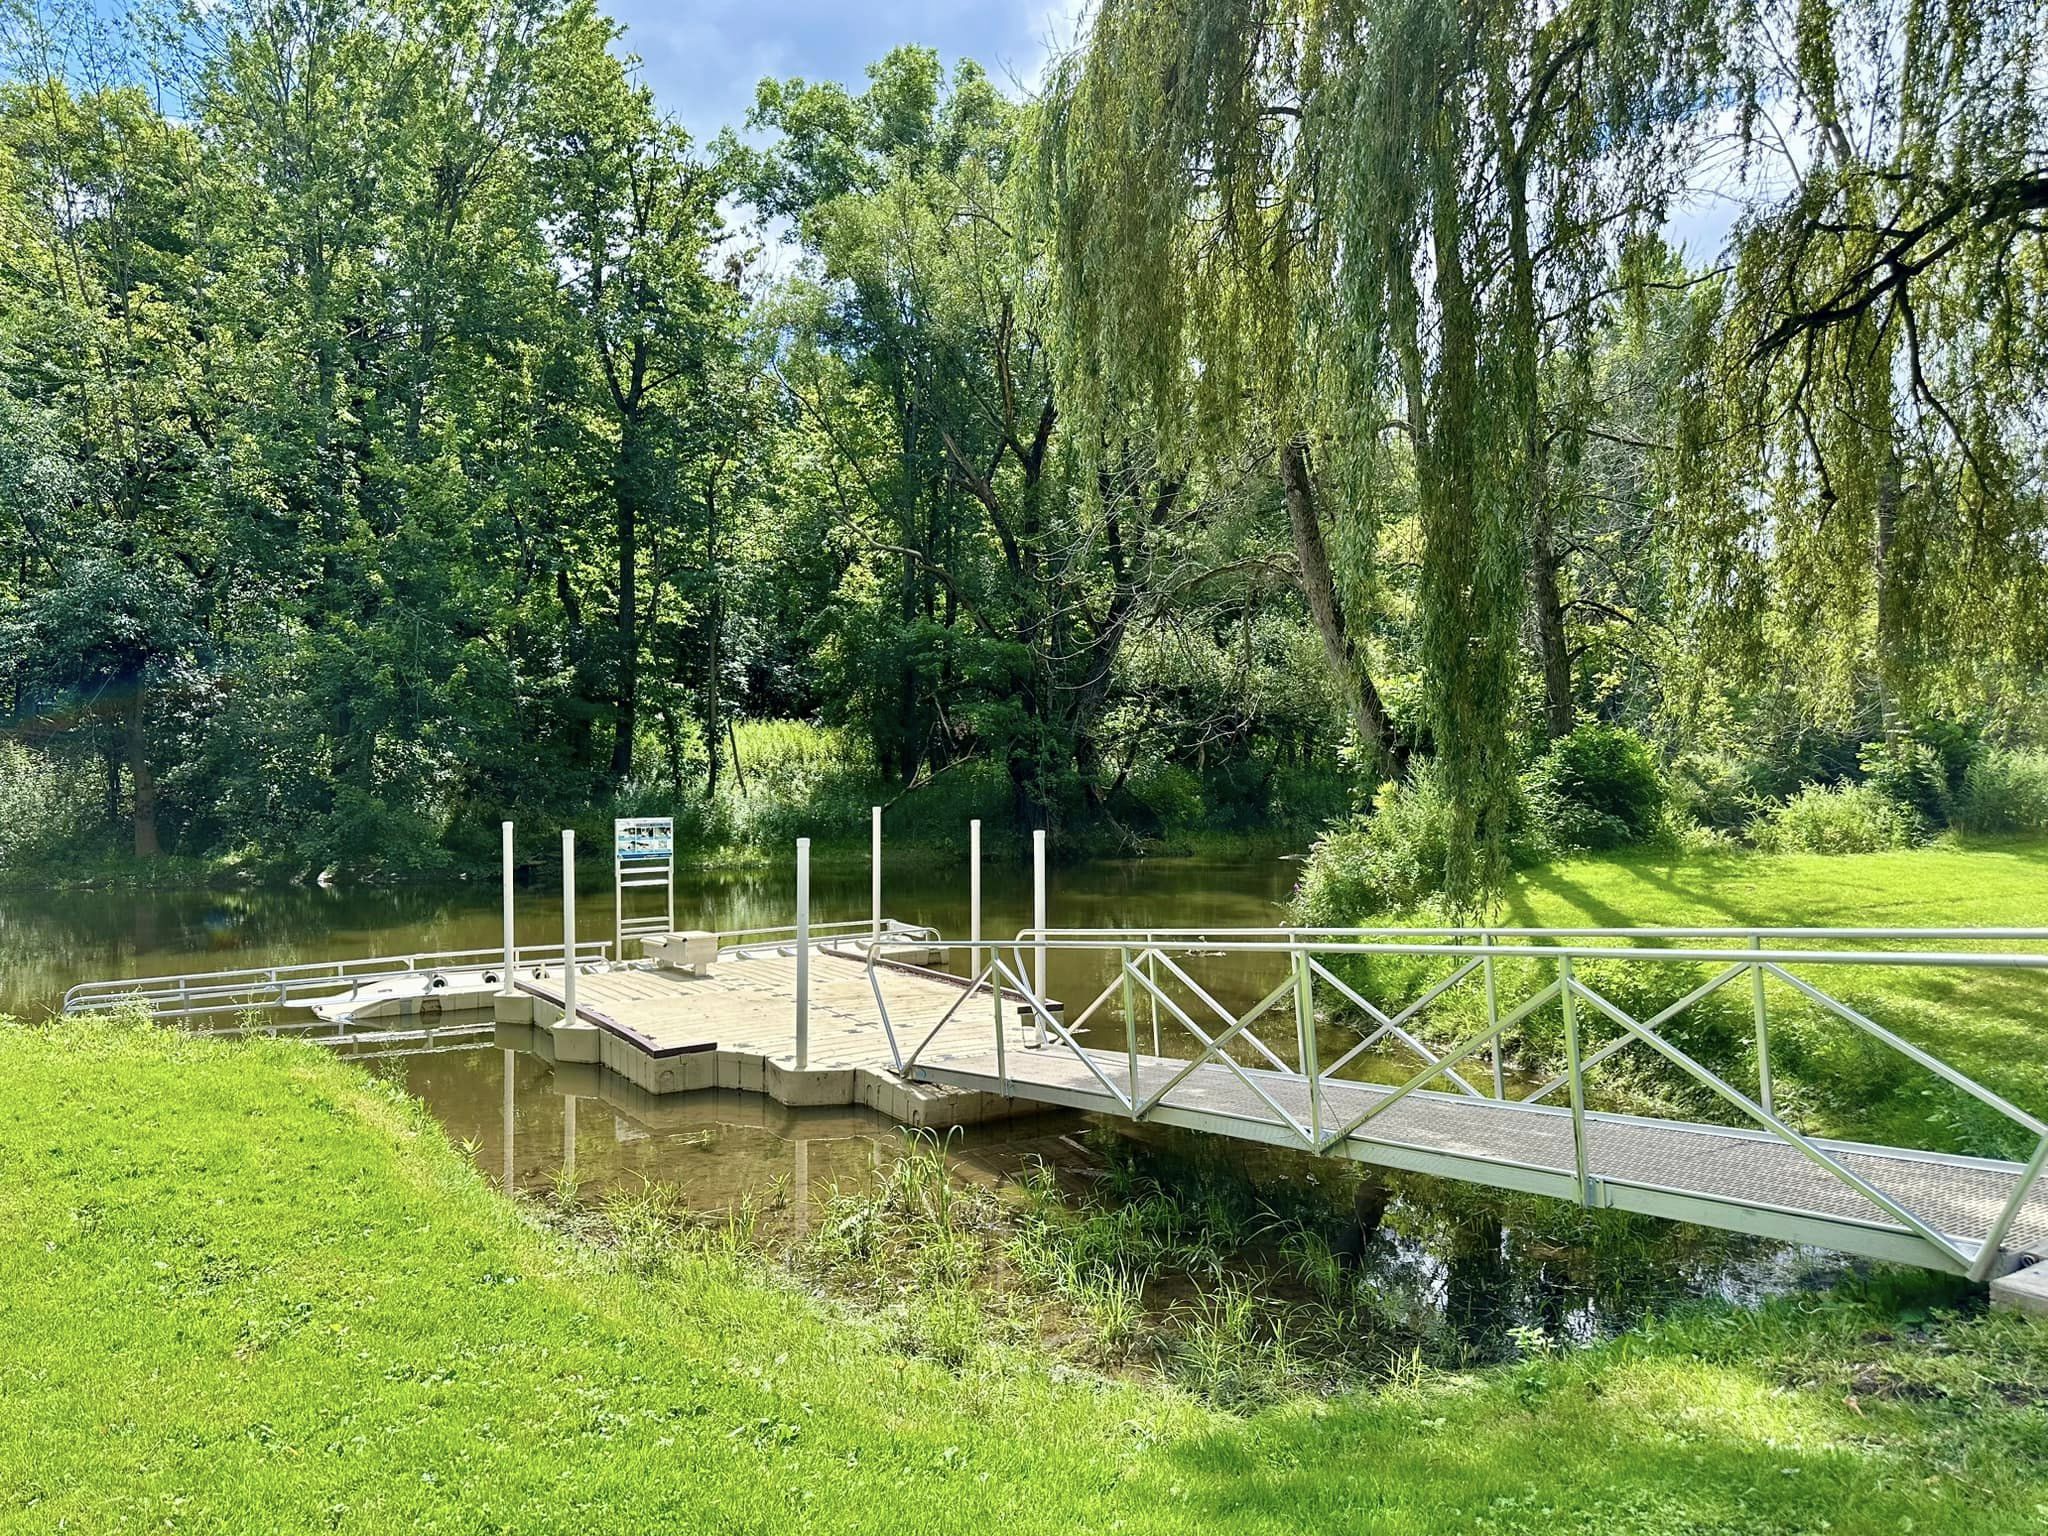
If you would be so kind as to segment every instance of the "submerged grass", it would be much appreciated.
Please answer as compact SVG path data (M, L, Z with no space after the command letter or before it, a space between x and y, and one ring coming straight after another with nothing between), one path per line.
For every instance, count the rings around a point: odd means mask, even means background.
M494 1193L415 1103L312 1047L284 1042L196 1043L142 1028L98 1024L0 1032L0 1299L0 1530L845 1531L1374 1531L1989 1533L2035 1528L2048 1513L2048 1333L2020 1319L1980 1316L1952 1286L1912 1279L1754 1309L1697 1307L1587 1350L1533 1347L1508 1366L1458 1372L1410 1362L1339 1399L1289 1397L1244 1416L1217 1413L1180 1390L1049 1366L993 1328L963 1262L999 1243L1009 1275L1027 1262L926 1148L893 1181L885 1211L954 1239L864 1273L892 1305L832 1309L758 1261L751 1212L688 1223L656 1193L566 1206L583 1237L546 1229ZM1119 1276L1095 1301L1137 1335L1120 1248L1081 1215L1027 1250L1034 1265ZM1238 1370L1261 1309L1221 1284L1193 1312L1189 1349L1219 1375ZM1150 1210L1135 1230L1197 1257L1218 1228ZM862 1217L834 1237L857 1272L893 1234ZM1288 1251L1308 1294L1330 1277L1326 1257L1306 1242ZM1197 1189L1173 1205L1216 1204L1227 1229L1257 1240L1256 1221Z

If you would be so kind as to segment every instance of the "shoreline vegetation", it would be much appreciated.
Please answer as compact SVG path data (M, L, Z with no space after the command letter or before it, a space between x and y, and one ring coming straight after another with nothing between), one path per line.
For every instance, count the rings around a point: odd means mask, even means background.
M2048 1331L1980 1308L1951 1282L1896 1273L1759 1307L1696 1303L1583 1350L1527 1339L1507 1363L1464 1370L1414 1361L1341 1396L1289 1393L1227 1412L1185 1385L1105 1377L947 1311L946 1244L916 1243L918 1267L878 1303L838 1298L803 1267L767 1263L733 1228L616 1219L595 1242L498 1195L414 1100L304 1043L204 1043L140 1026L98 1023L0 1030L0 1066L17 1090L0 1134L0 1216L20 1238L0 1253L0 1396L18 1430L0 1445L0 1529L588 1530L590 1520L742 1530L966 1530L1289 1531L1345 1525L1388 1531L1999 1533L2036 1524L2048 1502ZM945 1197L912 1175L898 1216L916 1203Z

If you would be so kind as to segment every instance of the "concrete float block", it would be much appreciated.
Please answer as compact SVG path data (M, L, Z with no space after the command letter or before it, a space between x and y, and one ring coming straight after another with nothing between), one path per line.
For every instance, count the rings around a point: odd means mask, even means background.
M601 1061L601 1044L605 1033L595 1025L583 1022L560 1021L551 1026L554 1048L554 1059L560 1062L593 1063Z
M531 1026L534 1022L535 1000L530 994L516 993L509 996L495 993L491 1005L495 1021L501 1025Z
M673 1085L658 1087L659 1092L689 1092L716 1087L716 1064L713 1052L693 1052L663 1060L658 1078Z
M882 1091L895 1080L891 1074L870 1069L854 1069L853 1102L871 1109L877 1109Z
M2033 1317L2048 1319L2048 1261L2042 1261L1991 1280L1990 1285L1990 1302L1993 1307L2016 1312Z
M779 1103L790 1107L843 1106L855 1102L855 1068L839 1068L798 1070L791 1061L770 1060L765 1063L764 1080L767 1095Z
M654 1080L648 1069L653 1061L646 1053L606 1032L601 1035L601 1059L607 1069L642 1090L652 1090Z
M724 1050L718 1050L717 1055L716 1086L725 1090L760 1094L765 1091L763 1058L758 1053Z

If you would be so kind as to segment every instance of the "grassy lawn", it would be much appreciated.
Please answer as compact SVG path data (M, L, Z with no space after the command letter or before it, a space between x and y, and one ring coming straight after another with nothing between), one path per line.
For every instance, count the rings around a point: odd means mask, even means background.
M2048 1329L2009 1318L1954 1315L1944 1284L1861 1301L1839 1297L1689 1314L1598 1349L1473 1374L1422 1374L1377 1393L1226 1418L1161 1387L1107 1384L1006 1351L981 1350L958 1372L890 1350L880 1325L830 1309L741 1256L581 1249L539 1228L498 1197L415 1104L309 1045L193 1043L143 1028L101 1025L0 1032L0 1422L0 1529L27 1531L1075 1531L2010 1532L2048 1521Z
M1845 856L1639 853L1557 862L1521 872L1502 906L1503 921L1530 926L1705 926L2048 927L2048 844L2008 843ZM2048 1117L2048 972L1815 967L1807 978L2034 1114ZM1934 1078L1809 1006L1776 981L1770 989L1771 1016L1787 1020L1787 1049L1776 1065L1790 1074L1795 1106L1803 1083L1807 1118L1816 1130L2024 1157L2032 1144L1992 1114L1937 1088ZM1747 1015L1748 992L1738 984L1716 999L1724 1011Z

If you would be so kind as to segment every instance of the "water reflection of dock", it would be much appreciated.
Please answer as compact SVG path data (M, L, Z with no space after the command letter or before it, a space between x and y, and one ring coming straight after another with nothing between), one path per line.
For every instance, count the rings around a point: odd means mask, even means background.
M428 1071L410 1082L458 1132L473 1139L480 1165L493 1171L507 1190L545 1190L563 1182L588 1188L637 1190L642 1180L673 1182L686 1189L698 1210L734 1210L751 1201L761 1219L790 1221L801 1231L813 1208L839 1190L869 1185L893 1164L904 1132L860 1106L788 1106L762 1094L718 1089L655 1095L596 1063L550 1063L507 1049L492 1051L462 1057L463 1066ZM1071 1139L1076 1117L1034 1110L1033 1117L948 1137L948 1164L970 1181L994 1183L1013 1176L1036 1157L1068 1164L1081 1154Z

